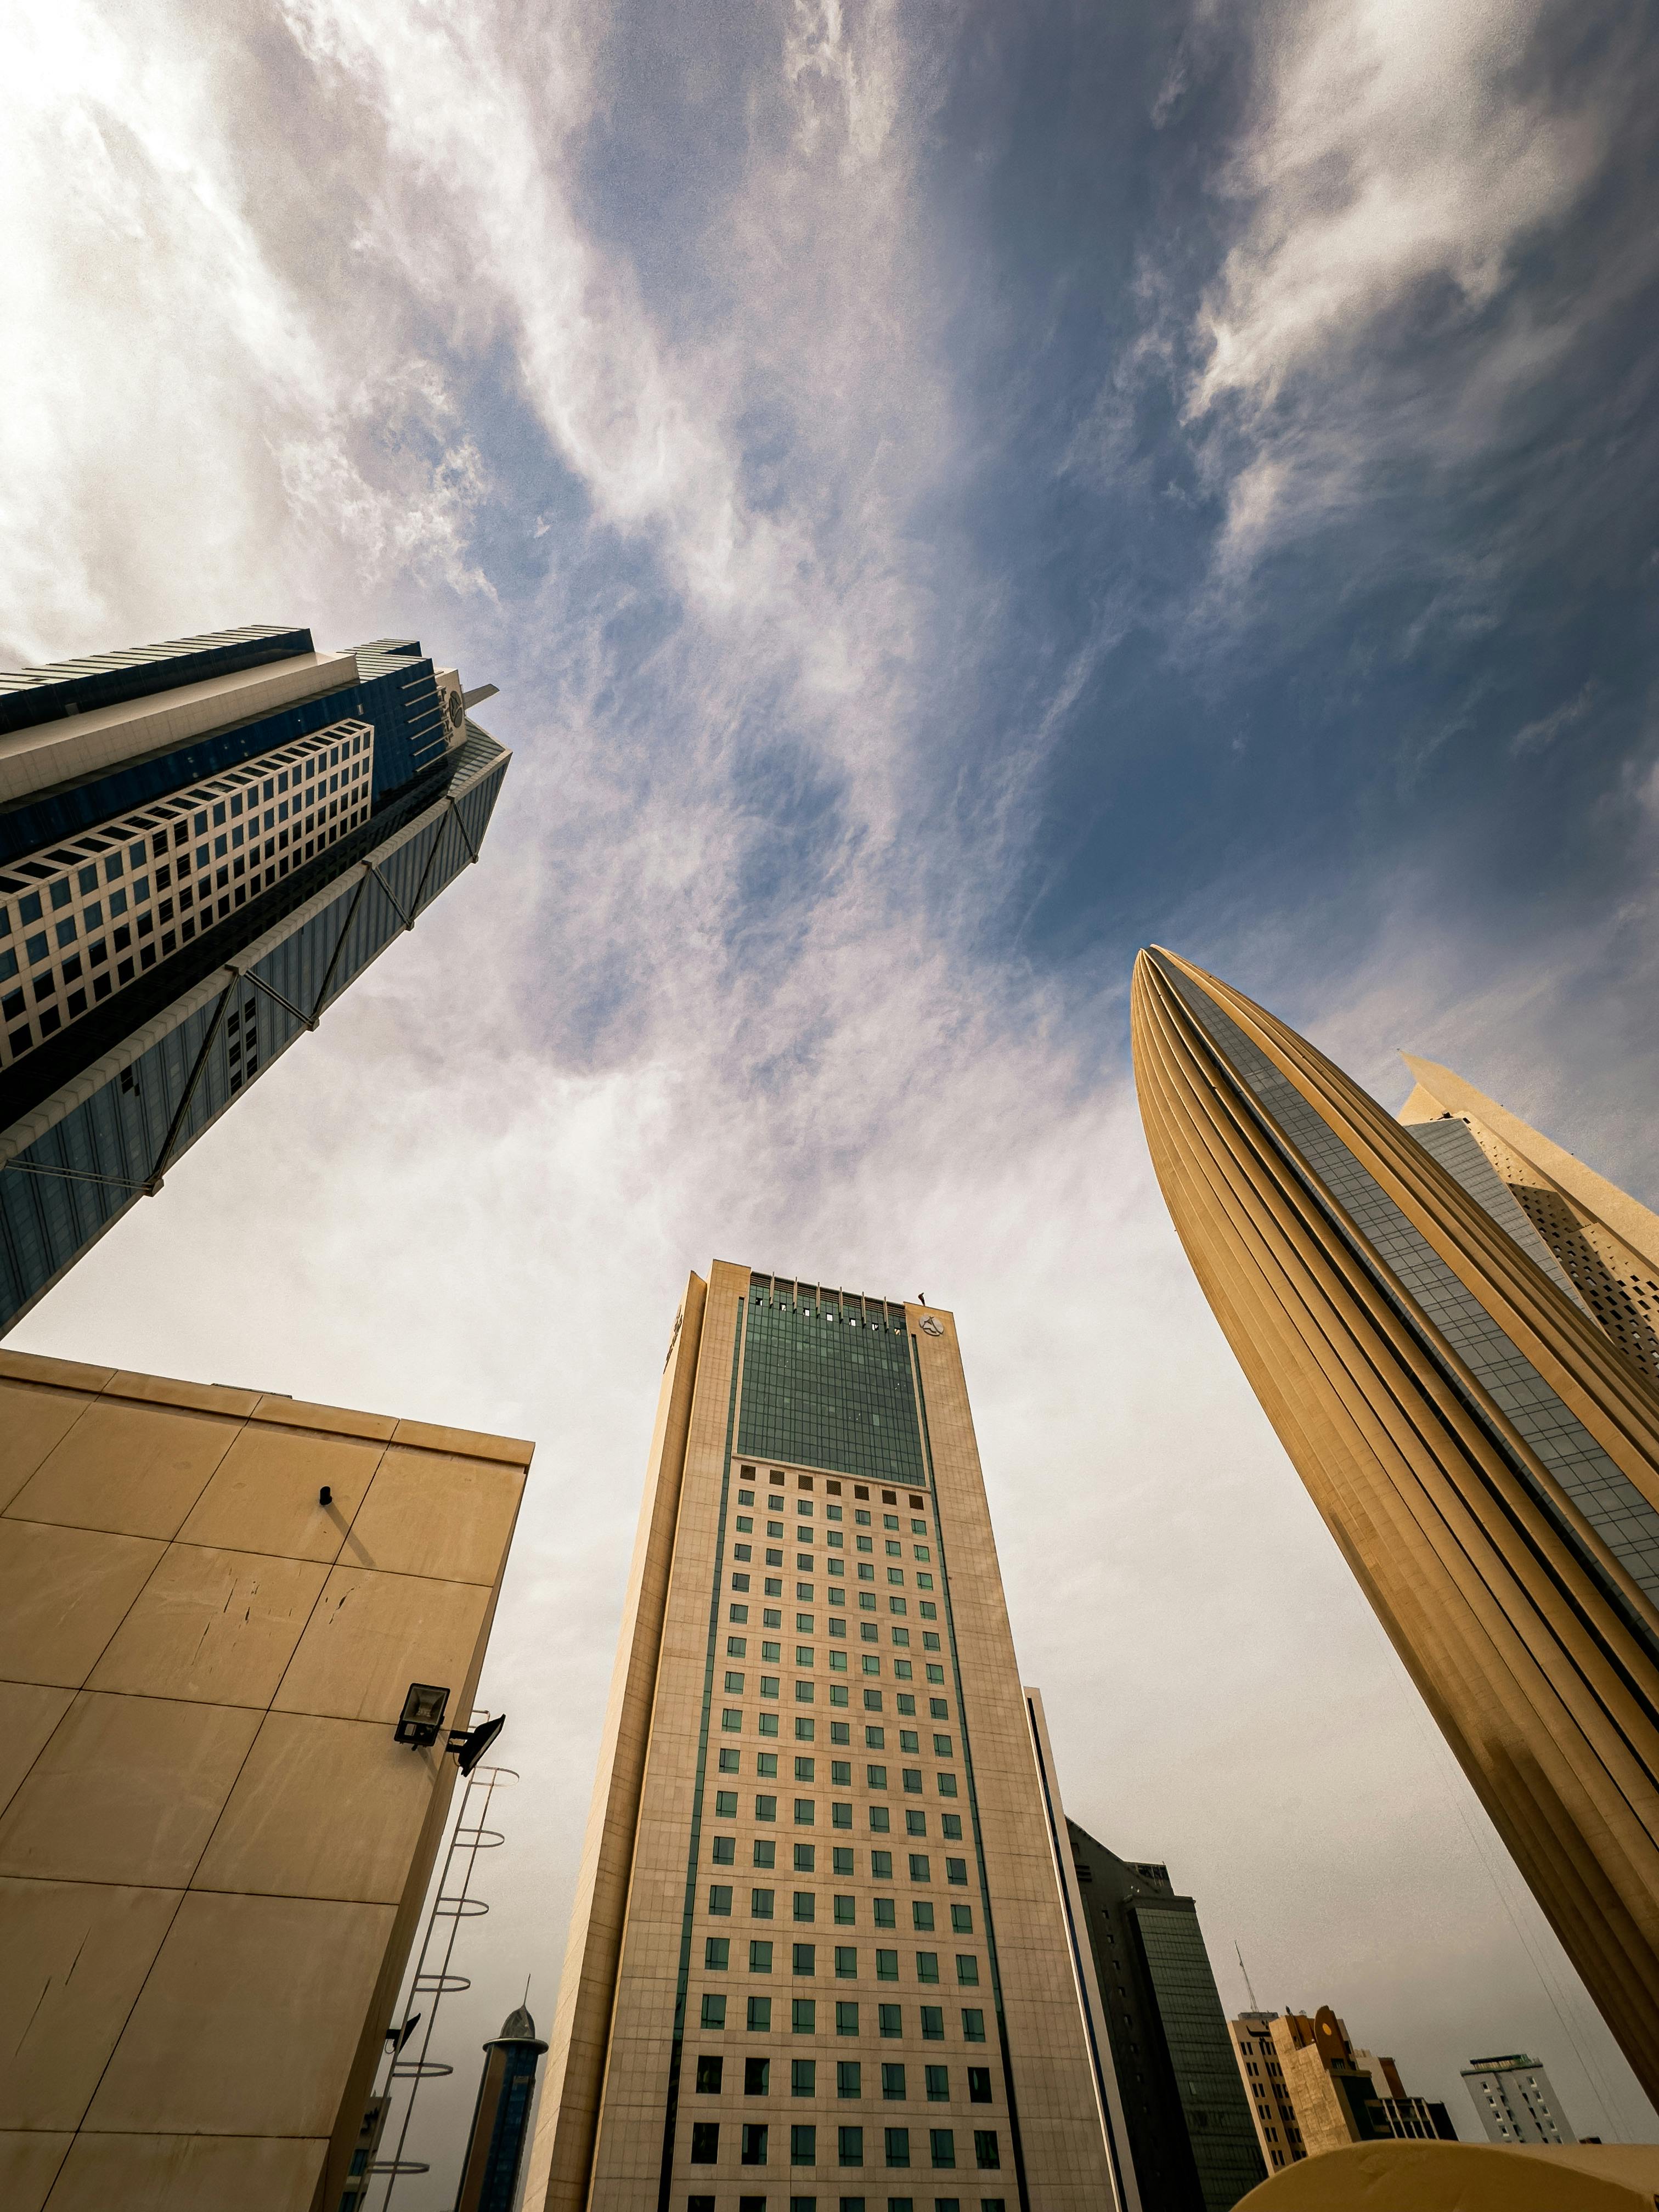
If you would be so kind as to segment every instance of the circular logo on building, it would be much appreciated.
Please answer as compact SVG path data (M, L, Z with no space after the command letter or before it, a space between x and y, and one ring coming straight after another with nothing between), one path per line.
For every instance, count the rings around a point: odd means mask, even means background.
M447 694L447 714L453 726L459 727L464 718L465 710L464 703L459 693L452 691Z
M921 1331L933 1337L942 1337L945 1333L941 1322L931 1314L927 1314L921 1319L919 1325Z

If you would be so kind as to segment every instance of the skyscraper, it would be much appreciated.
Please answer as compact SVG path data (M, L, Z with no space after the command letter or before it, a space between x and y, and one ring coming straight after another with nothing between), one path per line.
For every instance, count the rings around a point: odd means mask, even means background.
M1484 1186L1388 1115L1305 1041L1234 989L1164 951L1138 957L1132 997L1137 1085L1152 1157L1179 1235L1228 1340L1360 1584L1649 2095L1659 2095L1659 1398L1587 1310L1557 1259L1495 1174Z
M855 2205L1092 2212L1117 2200L951 1317L946 1313L715 1264L707 1284L693 1275L671 1334L617 1659L525 2202L567 2212L748 2212Z
M493 686L464 696L455 671L435 666L415 640L383 639L350 651L318 653L306 629L256 627L0 675L0 1332L9 1328L141 1196L156 1190L178 1157L477 854L510 757L465 712Z
M1444 1066L1402 1053L1415 1085L1400 1117L1472 1193L1484 1158L1569 1279L1574 1292L1613 1344L1651 1386L1659 1382L1659 1217Z
M1127 2143L1143 2206L1157 2212L1227 2212L1267 2175L1193 1899L1177 1895L1163 1864L1124 1862L1072 1820L1066 1824L1126 2121Z

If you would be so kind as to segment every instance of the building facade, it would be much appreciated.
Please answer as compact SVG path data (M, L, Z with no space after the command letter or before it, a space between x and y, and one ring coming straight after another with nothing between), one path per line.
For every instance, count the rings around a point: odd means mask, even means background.
M1659 1383L1659 1217L1443 1066L1402 1053L1414 1085L1400 1119L1431 1147L1451 1134L1443 1125L1462 1126L1564 1273L1580 1304L1592 1315L1607 1339L1652 1387Z
M1121 1861L1073 1820L1068 1832L1124 2114L1127 2146L1142 2203L1160 2212L1229 2212L1270 2170L1261 2157L1193 1899L1176 1894L1165 1866Z
M1276 2172L1306 2157L1328 2153L1351 2143L1394 2140L1456 2141L1456 2132L1444 2105L1407 2093L1393 2059L1353 2045L1344 2024L1328 2006L1312 2014L1249 2012L1230 2023L1240 2073L1251 2100L1258 2138L1269 2166Z
M137 1198L155 1191L179 1157L477 855L510 757L470 720L455 672L435 666L415 640L383 640L347 652L318 652L305 629L257 628L0 675L0 1331L10 1327Z
M1571 2144L1579 2141L1565 2116L1542 2065L1524 2053L1474 2059L1461 2073L1487 2138L1493 2142Z
M1659 2096L1659 1399L1613 1341L1510 1192L1492 1174L1486 1204L1470 1188L1471 1133L1453 1133L1468 1176L1391 1116L1291 1030L1216 978L1156 948L1138 957L1132 997L1137 1085L1150 1150L1178 1233L1225 1334L1345 1557L1645 2090Z
M447 1688L452 1717L470 1715L532 1448L526 1443L268 1395L0 1352L0 2201L9 2212L104 2212L111 2205L166 2204L171 2212L329 2212L356 2197L377 2123L373 2081L450 1801L455 1770L442 1745L410 1748L394 1735L411 1682Z
M693 1275L671 1335L615 1677L525 2201L564 2212L920 2206L927 2212L1094 2212L1117 2201L951 1316L716 1263L707 1283Z
M1232 2018L1229 2026L1262 2159L1271 2174L1307 2155L1273 2030L1277 2014L1255 2009Z

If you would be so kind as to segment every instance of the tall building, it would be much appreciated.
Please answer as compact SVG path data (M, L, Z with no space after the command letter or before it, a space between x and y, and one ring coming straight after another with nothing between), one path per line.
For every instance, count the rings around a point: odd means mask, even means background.
M1659 1382L1659 1217L1442 1065L1401 1054L1414 1081L1401 1118L1468 1188L1472 1182L1459 1169L1460 1158L1478 1168L1473 1146L1494 1172L1608 1339L1651 1386Z
M526 2145L538 2063L549 2045L537 2037L533 2018L522 2005L508 2015L498 2036L484 2045L485 2059L453 2212L514 2212L521 2165Z
M0 675L0 1332L12 1326L139 1197L156 1191L178 1158L477 855L510 757L466 714L493 687L463 695L455 671L436 666L415 640L383 639L351 651L318 652L307 629L257 627Z
M444 1719L467 1725L532 1450L528 1443L272 1395L0 1352L0 2205L64 2212L165 2203L170 2212L307 2212L356 2202L381 2120L373 2082L454 1787ZM417 1686L428 1728L399 1725Z
M707 1283L693 1275L672 1330L525 2203L568 2212L722 2212L894 2205L960 2212L1091 2212L1119 2202L1005 1601L951 1316L717 1262Z
M1067 1827L1124 2114L1128 2150L1143 2204L1159 2212L1229 2212L1269 2171L1258 2148L1229 2032L1192 1898L1176 1895L1164 1865L1123 1862L1073 1820Z
M1523 2053L1473 2059L1461 2073L1488 2139L1493 2142L1571 2144L1578 2142L1542 2065Z
M1594 1317L1525 1212L1486 1164L1472 1134L1441 1122L1404 1127L1285 1025L1216 978L1156 948L1138 957L1132 997L1137 1085L1152 1157L1179 1235L1225 1334L1339 1546L1644 2088L1659 2098L1659 1398Z

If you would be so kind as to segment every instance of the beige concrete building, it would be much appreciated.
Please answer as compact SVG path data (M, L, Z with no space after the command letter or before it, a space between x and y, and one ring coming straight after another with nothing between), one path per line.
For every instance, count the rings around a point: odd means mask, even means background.
M1468 1188L1455 1152L1454 1128L1464 1128L1567 1278L1576 1296L1610 1341L1651 1385L1659 1382L1659 1217L1445 1066L1402 1053L1415 1085L1400 1117Z
M1291 1030L1220 980L1155 947L1138 958L1131 1000L1137 1085L1152 1162L1196 1275L1269 1419L1415 1684L1648 2094L1659 2099L1659 1395L1483 1152L1473 1130L1437 1121L1403 1127ZM1645 1231L1603 1194L1595 1212L1634 1253ZM1552 1177L1589 1210L1588 1193L1558 1161ZM1485 1101L1485 1124L1522 1148Z
M0 2202L9 2212L99 2212L152 2205L174 2212L333 2212L346 2190L375 2068L450 1798L455 1768L441 1750L400 1747L393 1735L411 1680L449 1687L451 1719L469 1716L532 1449L526 1443L233 1389L0 1352Z
M1276 2014L1253 2010L1233 2018L1229 2024L1239 2069L1249 2101L1259 2146L1270 2174L1307 2155L1273 2033Z
M564 2212L728 2212L850 2203L1095 2212L1118 2201L951 1316L717 1263L707 1283L693 1275L671 1334L622 1637L525 2201Z

